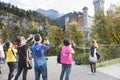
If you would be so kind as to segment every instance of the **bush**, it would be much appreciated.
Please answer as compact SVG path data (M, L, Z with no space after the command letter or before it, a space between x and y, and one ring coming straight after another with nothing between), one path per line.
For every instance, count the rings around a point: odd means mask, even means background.
M101 55L101 61L111 60L112 59L120 57L120 50L119 46L101 46L99 51Z
M46 56L56 56L58 53L60 49L59 47L52 47L46 52Z
M104 61L109 60L116 58L119 58L120 56L120 47L118 46L99 46L99 49L97 50L100 54L101 56L100 61ZM79 48L74 48L75 52L76 53L72 56L74 56L74 60L80 60L81 64L88 64L89 62L89 60L88 59L90 50L86 48L87 49ZM59 47L51 47L50 50L49 49L46 53L47 56L55 56L59 53L60 49Z
M76 48L75 47L75 51L74 58L76 60L80 60L81 64L88 64L89 63L88 58L89 53L88 55L89 51L89 49Z

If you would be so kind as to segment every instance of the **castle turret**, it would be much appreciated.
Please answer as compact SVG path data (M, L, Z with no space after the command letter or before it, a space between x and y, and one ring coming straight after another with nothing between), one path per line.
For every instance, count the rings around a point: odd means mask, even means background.
M95 14L102 11L104 12L104 0L93 0L94 8L94 10Z
M65 31L68 31L68 27L67 26L69 22L69 17L65 17Z
M89 8L85 7L83 9L83 28L87 28L88 26L88 9Z

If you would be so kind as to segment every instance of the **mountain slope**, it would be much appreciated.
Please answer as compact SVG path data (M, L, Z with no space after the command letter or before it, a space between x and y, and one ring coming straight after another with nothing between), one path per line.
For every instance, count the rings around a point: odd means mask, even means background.
M71 18L73 14L71 11L70 13L68 13L59 18L56 19L57 22L61 24L65 24L65 18L67 17Z
M48 18L54 19L59 18L61 15L59 12L53 9L45 10L41 9L37 9L36 12L38 12L44 15L50 17Z

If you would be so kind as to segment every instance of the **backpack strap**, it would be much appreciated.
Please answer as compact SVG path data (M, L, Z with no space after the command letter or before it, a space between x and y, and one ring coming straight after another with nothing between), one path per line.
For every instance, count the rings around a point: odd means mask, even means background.
M14 52L12 48L11 50L12 52L16 60L17 60L17 57L16 57Z

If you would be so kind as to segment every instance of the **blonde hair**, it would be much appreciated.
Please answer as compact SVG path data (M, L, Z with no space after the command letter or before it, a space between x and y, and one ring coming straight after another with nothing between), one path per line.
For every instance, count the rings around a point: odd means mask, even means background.
M98 48L98 45L95 39L94 40L93 38L92 43L95 48Z

